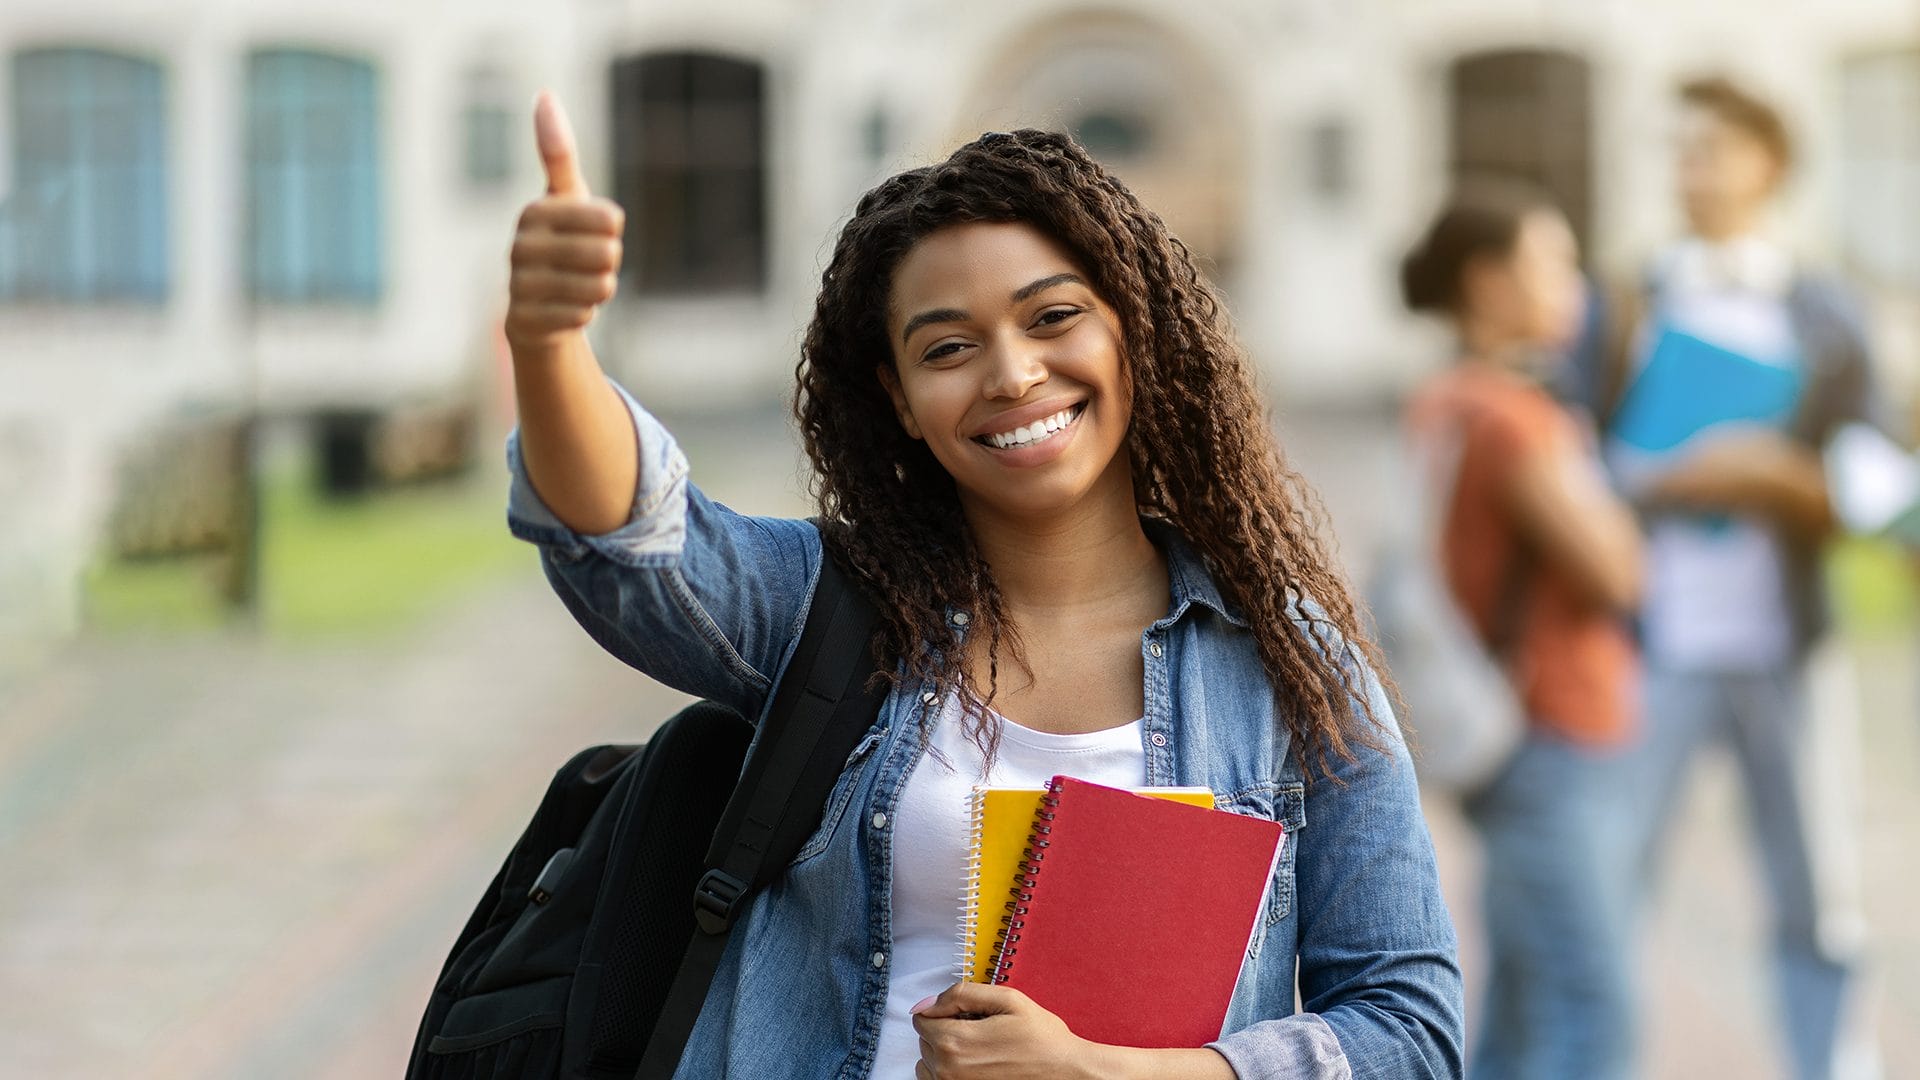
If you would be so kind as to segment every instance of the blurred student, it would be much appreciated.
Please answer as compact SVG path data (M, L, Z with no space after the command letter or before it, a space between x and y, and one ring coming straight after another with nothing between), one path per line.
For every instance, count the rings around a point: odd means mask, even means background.
M1690 765L1703 743L1729 742L1740 768L1773 910L1783 1026L1796 1077L1829 1077L1849 978L1849 963L1823 935L1805 792L1808 656L1827 626L1819 557L1835 526L1820 457L1829 437L1848 421L1867 419L1874 399L1862 321L1835 282L1811 272L1768 231L1767 217L1793 160L1788 132L1774 108L1724 78L1688 82L1681 90L1676 178L1687 234L1657 255L1637 289L1624 297L1625 324L1614 361L1597 383L1595 413L1604 419L1609 464L1648 522L1648 582L1640 621L1647 672L1647 733L1635 756L1630 797L1620 800L1649 872L1655 867Z
M1630 848L1619 842L1609 770L1635 727L1637 661L1623 615L1638 601L1641 573L1640 537L1632 513L1607 487L1590 433L1541 384L1547 368L1580 323L1583 291L1574 236L1560 211L1529 189L1483 185L1454 197L1402 265L1402 285L1408 307L1446 317L1458 335L1458 361L1419 391L1407 417L1416 445L1451 445L1458 466L1436 486L1452 492L1440 536L1448 587L1493 654L1504 662L1531 723L1520 748L1505 769L1465 804L1486 845L1485 918L1491 955L1486 1002L1468 1073L1477 1080L1614 1078L1626 1074L1632 1012L1625 952Z

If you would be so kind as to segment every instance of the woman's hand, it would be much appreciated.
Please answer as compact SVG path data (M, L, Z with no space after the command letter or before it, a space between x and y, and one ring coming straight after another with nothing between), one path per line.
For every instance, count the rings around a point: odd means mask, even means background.
M920 1037L921 1060L915 1071L915 1080L1018 1080L1100 1075L1089 1068L1096 1045L1074 1035L1060 1018L1033 1002L1025 993L1008 987L961 982L915 1006L912 1022Z
M1212 1049L1144 1049L1094 1043L1074 1035L1060 1018L1011 987L962 982L914 1006L913 1024L920 1037L921 1059L915 1070L915 1080L1046 1080L1150 1078L1157 1080L1235 1080L1235 1073L1224 1057Z
M556 347L584 330L600 305L613 297L622 256L623 209L611 200L592 196L582 175L573 132L563 109L553 95L543 92L535 107L536 142L547 180L547 192L526 205L519 218L510 255L509 303L505 320L505 333L518 361Z

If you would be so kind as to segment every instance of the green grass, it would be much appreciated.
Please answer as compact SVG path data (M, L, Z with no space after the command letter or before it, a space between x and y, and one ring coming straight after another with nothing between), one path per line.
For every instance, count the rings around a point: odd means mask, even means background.
M1916 588L1915 571L1920 565L1920 557L1886 541L1851 539L1838 544L1828 557L1827 574L1833 594L1836 618L1841 629L1852 635L1871 637L1906 633L1920 616L1920 589Z
M527 565L531 551L506 533L501 485L459 482L381 491L350 502L322 499L302 472L281 472L263 484L261 516L260 619L271 633L293 637L374 634L401 628L467 591ZM102 629L180 629L218 625L233 617L223 606L219 591L224 555L136 561L102 559L90 570L85 587L89 624Z

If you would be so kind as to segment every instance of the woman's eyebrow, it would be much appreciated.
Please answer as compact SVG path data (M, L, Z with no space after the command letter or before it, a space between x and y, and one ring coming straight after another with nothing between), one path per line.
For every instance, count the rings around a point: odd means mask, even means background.
M925 311L915 315L906 322L901 335L904 345L915 331L924 326L935 323L964 321L969 318L967 313L959 309L948 308ZM1011 293L1011 300L1016 303L1024 301L1045 290L1063 284L1077 284L1088 287L1086 282L1080 275L1070 272L1064 272L1033 281Z
M1012 293L1011 298L1015 303L1023 301L1047 289L1063 284L1078 284L1087 287L1087 282L1077 274L1070 272L1064 272L1031 282Z
M949 308L930 310L917 314L907 321L902 331L903 344L909 341L913 333L922 326L935 323L965 321L968 317L967 313L958 309Z

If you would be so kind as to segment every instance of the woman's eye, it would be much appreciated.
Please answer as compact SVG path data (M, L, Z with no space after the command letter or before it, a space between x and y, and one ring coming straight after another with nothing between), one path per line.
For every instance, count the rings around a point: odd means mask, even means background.
M961 343L955 342L948 342L935 347L927 352L923 357L923 361L928 362L937 361L951 357L963 347Z
M1042 313L1036 321L1041 325L1057 325L1069 318L1083 313L1083 309L1075 307L1054 308Z

